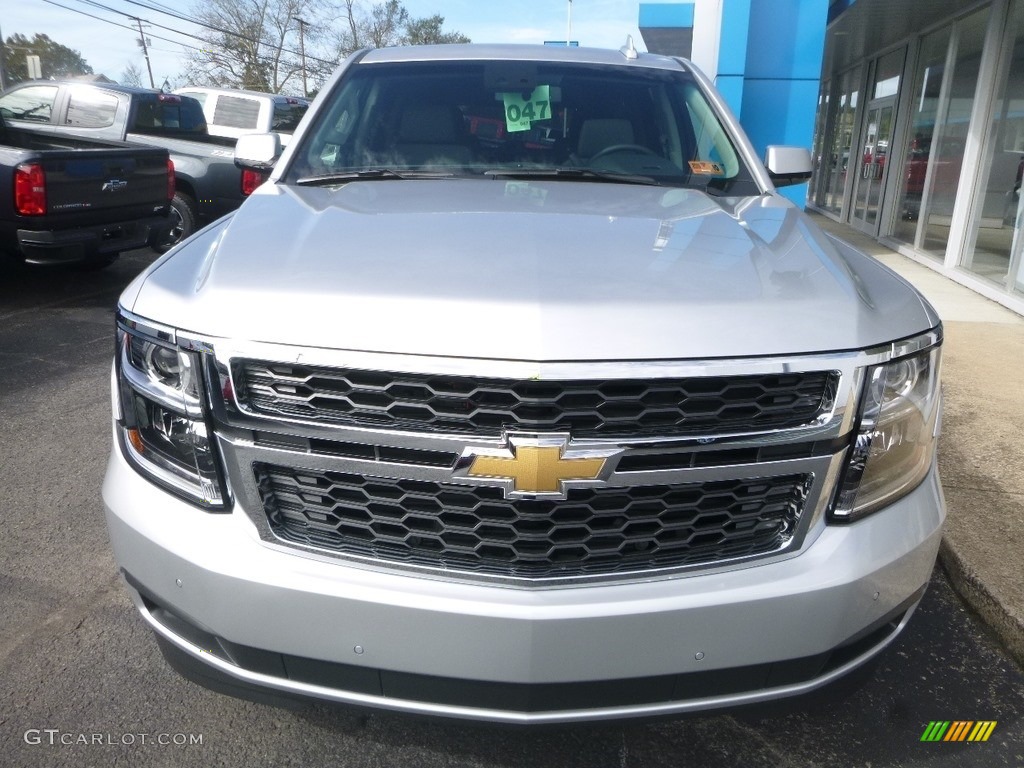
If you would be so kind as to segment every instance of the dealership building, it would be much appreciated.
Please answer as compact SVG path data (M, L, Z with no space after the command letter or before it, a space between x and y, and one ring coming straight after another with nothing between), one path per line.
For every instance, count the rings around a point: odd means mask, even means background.
M640 30L649 51L687 56L714 79L760 152L769 144L793 144L812 147L816 170L810 184L789 194L796 202L859 231L1024 315L1024 196L1020 193L1024 159L1024 0L692 0L685 2L640 4Z

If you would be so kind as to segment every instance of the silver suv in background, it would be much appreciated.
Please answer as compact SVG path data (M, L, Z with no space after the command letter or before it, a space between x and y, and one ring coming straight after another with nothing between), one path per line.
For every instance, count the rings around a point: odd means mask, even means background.
M630 43L620 51L480 45L361 50L342 63L283 155L274 134L241 137L236 162L272 175L236 212L202 231L151 266L120 296L114 376L114 444L103 492L112 545L134 601L175 669L220 691L304 697L439 716L530 724L673 714L775 699L821 688L874 657L902 631L929 583L945 513L934 457L940 418L940 320L915 290L872 259L824 236L774 185L806 181L811 163L807 150L770 146L764 165L707 79L686 60L637 53Z
M296 128L308 109L310 101L304 98L246 90L203 87L184 87L173 92L194 98L202 104L209 135L236 138L249 133L277 132L280 136L282 144L287 145Z

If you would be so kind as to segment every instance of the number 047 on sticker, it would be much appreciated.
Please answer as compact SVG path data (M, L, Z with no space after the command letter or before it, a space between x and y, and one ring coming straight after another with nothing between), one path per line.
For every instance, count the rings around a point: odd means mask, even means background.
M502 92L507 130L513 132L530 130L534 121L548 120L551 116L550 87L546 85L537 86L525 99L524 94L517 92Z

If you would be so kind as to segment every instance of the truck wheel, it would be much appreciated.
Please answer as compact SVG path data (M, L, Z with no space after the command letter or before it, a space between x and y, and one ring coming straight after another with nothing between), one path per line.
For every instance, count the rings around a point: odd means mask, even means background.
M176 192L170 204L170 217L172 224L168 237L164 242L153 248L159 253L163 253L196 231L196 207L194 201L187 195Z

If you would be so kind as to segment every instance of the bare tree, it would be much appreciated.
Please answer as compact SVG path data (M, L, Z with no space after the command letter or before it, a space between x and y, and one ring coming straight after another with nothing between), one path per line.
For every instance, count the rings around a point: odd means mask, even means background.
M337 55L341 58L363 47L381 48L389 46L410 44L415 45L435 43L469 43L470 39L458 32L442 32L444 17L437 14L430 17L412 18L400 0L387 0L373 5L366 10L366 0L343 0L343 21L341 31L336 40Z
M399 0L386 0L386 2L375 4L370 11L365 44L376 48L380 48L399 44L402 39L405 27L409 19L409 14Z
M370 0L197 0L192 13L206 27L204 46L188 55L189 69L181 77L187 84L251 89L279 93L300 91L304 63L311 90L315 92L341 59L360 48L441 42L469 42L468 38L456 32L444 33L442 29L444 18L439 15L418 19L410 17L401 0L385 0L375 3ZM301 23L304 37L298 37Z
M189 83L248 89L279 93L290 87L294 91L301 79L302 63L298 50L299 17L309 20L322 18L321 0L204 0L193 7L195 18L206 26L205 43L200 49L189 54L189 70L185 77ZM323 24L310 23L305 28L305 45L308 50L317 44Z
M143 87L143 74L141 68L134 63L129 63L125 68L120 76L119 80L120 84L125 85L139 87Z

